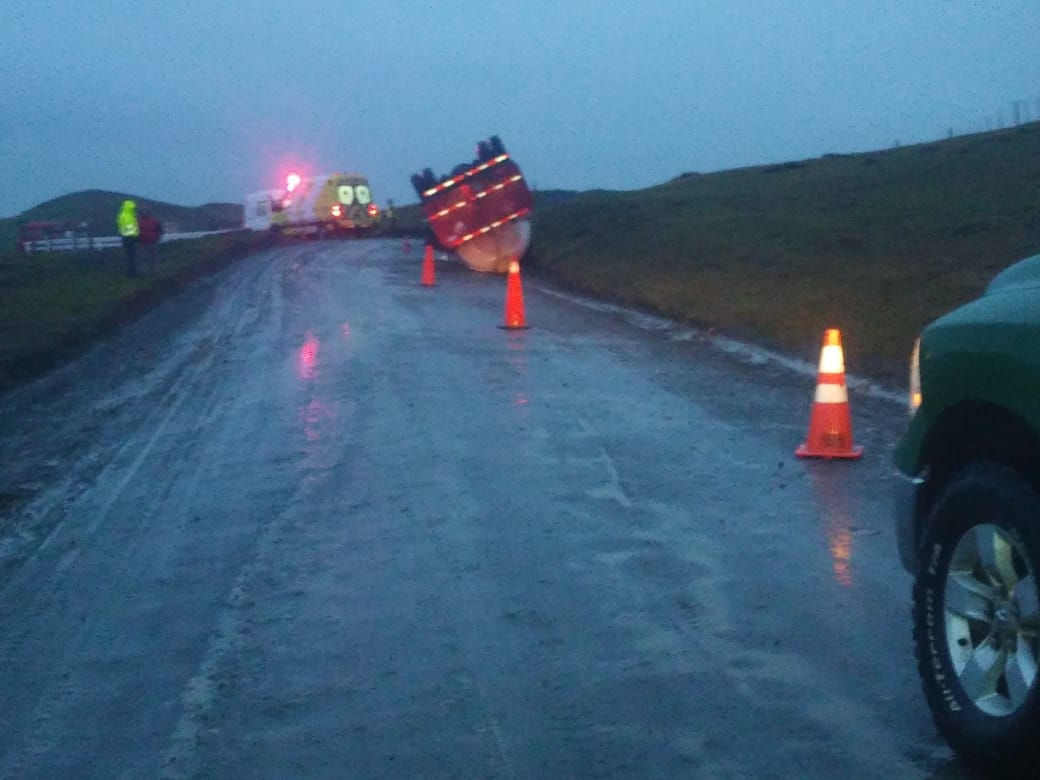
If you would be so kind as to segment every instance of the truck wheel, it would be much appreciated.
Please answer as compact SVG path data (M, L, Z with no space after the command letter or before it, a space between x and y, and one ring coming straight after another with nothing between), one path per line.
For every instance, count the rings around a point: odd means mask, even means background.
M1017 776L1024 771L1034 771L1040 759L1040 685L1037 678L1040 655L1040 494L1010 467L982 460L963 469L946 486L932 510L921 549L921 565L913 589L914 640L925 697L938 728L950 744L970 765L988 774Z

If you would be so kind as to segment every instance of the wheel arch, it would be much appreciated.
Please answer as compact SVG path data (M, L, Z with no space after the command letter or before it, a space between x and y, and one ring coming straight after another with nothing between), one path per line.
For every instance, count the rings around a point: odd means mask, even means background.
M1025 419L1007 408L993 403L980 401L963 401L946 410L932 426L922 445L921 466L926 468L929 476L918 502L918 515L922 520L928 516L931 505L952 476L968 463L980 460L987 460L1010 466L1040 492L1040 437ZM917 534L920 539L923 523L919 522Z

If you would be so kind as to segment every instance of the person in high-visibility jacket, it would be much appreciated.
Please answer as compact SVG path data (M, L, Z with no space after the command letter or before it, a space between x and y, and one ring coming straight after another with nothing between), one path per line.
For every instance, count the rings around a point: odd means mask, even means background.
M129 199L123 201L121 208L116 220L118 229L127 257L127 276L134 277L139 276L136 261L137 244L139 237L139 228L136 210L136 203Z

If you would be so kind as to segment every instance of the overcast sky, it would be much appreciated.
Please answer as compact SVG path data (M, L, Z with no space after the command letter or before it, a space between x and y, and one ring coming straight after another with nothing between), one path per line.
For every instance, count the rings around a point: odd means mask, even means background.
M538 189L634 189L661 183L685 171L709 171L927 141L1013 122L1016 100L1021 121L1040 119L1040 0L488 0L282 0L154 2L3 0L0 9L0 216L11 216L52 197L87 188L113 190L184 205L240 200L246 192L278 186L291 166L317 173L352 170L368 175L376 201L416 202L409 175L429 165L439 175L473 156L476 141L496 133Z

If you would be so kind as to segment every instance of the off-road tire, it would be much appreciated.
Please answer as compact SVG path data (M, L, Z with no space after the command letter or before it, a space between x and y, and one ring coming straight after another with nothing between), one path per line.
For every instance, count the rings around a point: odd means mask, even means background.
M997 634L993 620L947 621L947 583L962 581L950 578L951 562L961 540L966 540L956 565L963 578L965 565L976 545L987 551L990 537L1000 542L1000 549L1016 551L1000 569L1022 573L1016 595L1025 595L1021 622L1017 621L1019 600L1015 599L1015 626L1030 633L1031 639L1013 643L1029 654L1035 653L1036 614L1037 594L1037 578L1040 574L1040 494L1012 468L988 461L976 461L960 471L946 485L930 512L922 546L920 566L913 590L913 618L916 655L925 697L940 733L968 764L992 777L1040 777L1040 677L1034 676L1026 694L1007 695L1008 714L988 713L966 691L951 654L950 639L974 659L977 652L993 648L980 637ZM970 583L1008 579L987 574L980 561L967 577ZM989 614L989 599L970 600L970 611ZM1003 674L996 686L999 694L1010 690ZM963 626L972 626L970 639L963 636ZM998 663L989 668L1007 671L1007 664ZM979 526L988 526L972 537L967 534ZM1004 616L1009 610L1002 608L994 612ZM965 592L955 587L953 594ZM1008 623L1000 623L1003 632Z

